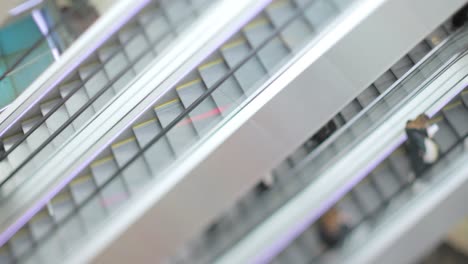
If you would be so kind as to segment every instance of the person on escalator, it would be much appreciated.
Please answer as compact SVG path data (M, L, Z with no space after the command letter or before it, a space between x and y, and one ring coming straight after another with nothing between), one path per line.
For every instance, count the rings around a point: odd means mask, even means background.
M2 141L0 141L0 161L2 161L5 157L6 151L4 145Z
M312 149L313 147L322 143L336 131L337 127L334 121L332 120L331 120L309 139L305 144L305 145L308 149ZM258 193L262 193L269 190L273 185L276 179L272 176L274 175L269 175L262 179L262 180L256 187L256 189Z
M322 143L328 138L336 131L337 127L334 121L332 119L308 140L305 144L305 146L309 149L313 149L315 145L316 146Z
M454 31L464 26L468 20L468 4L463 7L456 13L453 16L451 20L451 22L452 30Z
M275 179L273 175L271 173L263 178L259 184L257 184L256 189L257 193L261 194L269 190L273 185L275 181Z
M439 149L438 144L434 141L433 136L437 130L437 126L435 125L429 128L429 118L426 114L421 114L414 120L409 120L406 125L405 130L407 137L406 146L415 177L419 177L423 171L427 166L436 162L439 156Z
M323 244L329 248L335 248L341 245L349 233L350 231L349 217L347 216L341 211L337 207L333 207L322 215L318 222L318 229L319 237Z

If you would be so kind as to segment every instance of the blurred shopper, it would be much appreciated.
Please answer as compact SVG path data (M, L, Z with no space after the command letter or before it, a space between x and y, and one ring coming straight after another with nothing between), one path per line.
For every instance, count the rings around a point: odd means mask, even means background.
M463 7L452 17L451 22L452 30L454 31L464 26L468 20L468 4Z
M275 181L275 177L270 173L270 174L263 178L261 182L256 186L257 193L262 193L270 189L273 185Z
M61 14L66 24L70 34L75 38L79 36L98 19L98 14L96 10L93 5L84 0L77 1L69 0L56 0L56 4L59 8Z
M4 145L2 141L0 141L0 161L1 161L5 158L6 152Z
M324 126L308 140L305 144L306 148L311 149L312 149L316 146L321 144L322 143L327 139L337 130L337 126L333 120L331 120Z
M311 139L315 141L315 142L319 144L325 141L329 137L336 131L337 127L333 120L331 120L314 135Z
M306 148L309 151L313 149L316 146L322 143L336 131L337 127L333 120L331 120L316 133L304 144ZM266 177L262 179L262 180L256 187L256 189L258 193L262 193L270 189L274 184L275 180L274 176L270 174Z
M424 114L420 114L417 118L413 120L409 120L406 125L405 130L407 137L406 147L409 155L412 168L414 173L416 177L420 176L420 175L427 166L436 162L439 156L439 147L437 143L432 138L435 133L437 129L436 125L429 129L429 117Z
M319 235L320 239L327 247L331 248L335 248L341 245L349 233L350 231L350 227L348 217L341 211L335 207L333 207L326 212L326 213L322 215L318 222Z

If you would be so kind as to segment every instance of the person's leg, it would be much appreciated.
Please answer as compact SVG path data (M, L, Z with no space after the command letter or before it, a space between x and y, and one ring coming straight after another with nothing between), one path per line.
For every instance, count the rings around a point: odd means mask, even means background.
M409 172L408 179L409 182L413 182L416 178L418 178L424 169L425 164L424 164L422 159L420 158L418 153L417 150L408 147L407 150L411 171Z

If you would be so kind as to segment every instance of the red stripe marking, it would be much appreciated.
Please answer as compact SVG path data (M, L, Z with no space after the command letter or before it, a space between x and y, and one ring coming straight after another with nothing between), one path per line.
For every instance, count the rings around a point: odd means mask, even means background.
M190 118L187 118L180 122L178 125L186 125L192 123L196 121L200 121L220 114L225 111L230 106L228 105L229 106L224 106L213 109L209 111L195 116Z
M227 110L230 105L226 105L228 106L224 106L216 108L204 113L194 116L195 117L185 119L178 124L179 125L186 125L195 122L195 121L199 121L218 115ZM106 207L109 207L115 204L123 201L127 199L128 195L125 193L119 193L121 194L116 194L110 197L104 198L101 199L101 204Z
M109 207L115 204L123 201L127 199L128 197L129 196L125 193L118 193L120 194L116 194L109 197L103 198L101 200L101 205L105 207Z

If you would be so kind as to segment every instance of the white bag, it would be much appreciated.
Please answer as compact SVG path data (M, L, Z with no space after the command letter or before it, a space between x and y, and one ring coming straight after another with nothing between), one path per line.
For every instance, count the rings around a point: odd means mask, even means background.
M439 148L437 144L431 139L429 138L425 138L424 142L426 150L425 154L424 152L423 161L427 164L431 164L437 161L437 160L439 156Z

